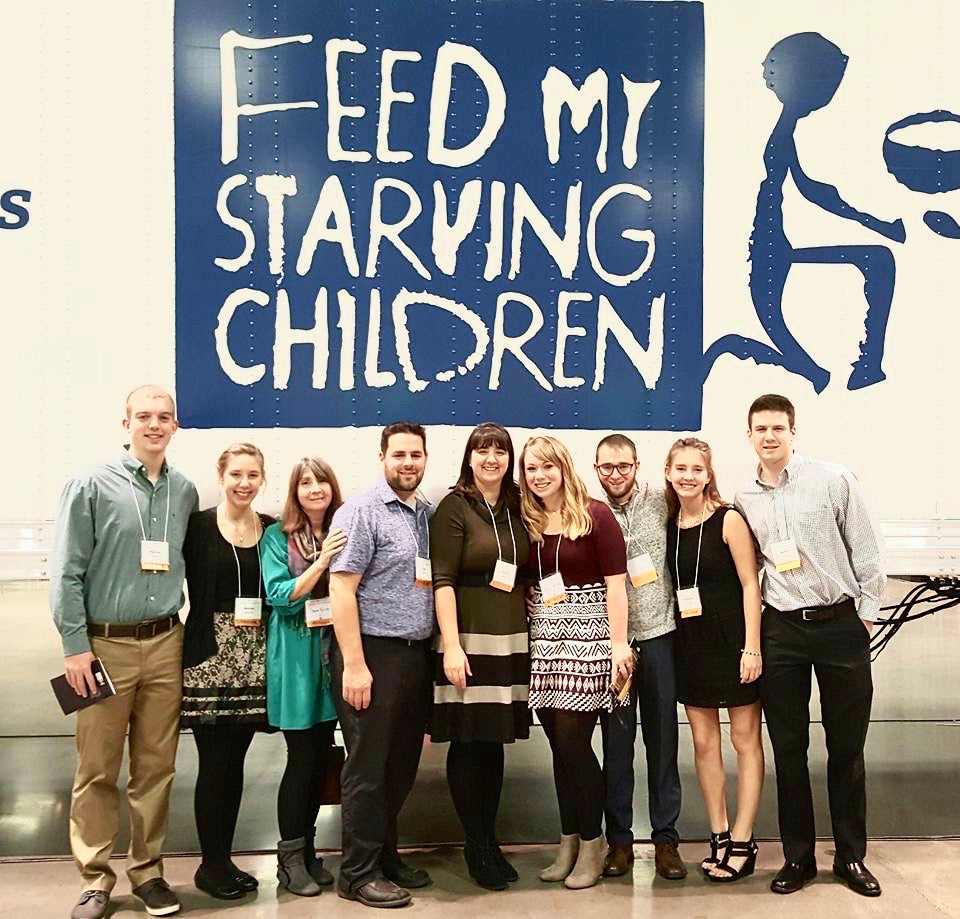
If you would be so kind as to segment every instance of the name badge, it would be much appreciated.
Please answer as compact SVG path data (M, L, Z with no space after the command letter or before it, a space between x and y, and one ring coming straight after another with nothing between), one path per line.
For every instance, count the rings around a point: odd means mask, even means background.
M801 568L800 554L795 541L790 539L773 542L770 547L776 571L781 573L792 570Z
M560 572L556 572L540 580L540 588L544 604L549 606L566 600L565 586Z
M141 570L146 571L164 572L170 570L169 557L169 545L166 541L152 540L141 540L140 545L141 549L140 558Z
M236 597L234 611L234 625L238 627L260 627L262 614L262 600L258 597Z
M327 627L332 625L333 621L331 601L329 597L311 598L306 601L305 608L306 623L308 628Z
M415 562L415 586L423 588L432 588L432 567L430 559L417 555Z
M627 570L632 586L638 588L657 580L658 576L649 553L644 553L627 559Z
M495 588L507 592L512 592L515 582L517 571L517 565L503 560L497 560L490 585Z
M681 618L690 618L702 615L702 608L698 586L684 589L676 590L676 596Z

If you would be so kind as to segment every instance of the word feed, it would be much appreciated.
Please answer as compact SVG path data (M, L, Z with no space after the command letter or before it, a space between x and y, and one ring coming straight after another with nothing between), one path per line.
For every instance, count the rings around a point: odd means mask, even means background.
M257 10L241 33L232 3L213 3L202 18L180 3L176 11L177 311L178 394L185 424L275 426L378 424L386 416L405 415L429 422L473 424L480 416L531 426L671 428L696 427L700 412L702 179L702 106L682 107L702 97L702 8L699 3L612 3L586 10L605 42L573 52L573 37L534 10L482 5L465 41L415 5L382 4L377 19L355 22L350 5L291 3L280 13ZM669 56L653 38L666 34L680 37Z

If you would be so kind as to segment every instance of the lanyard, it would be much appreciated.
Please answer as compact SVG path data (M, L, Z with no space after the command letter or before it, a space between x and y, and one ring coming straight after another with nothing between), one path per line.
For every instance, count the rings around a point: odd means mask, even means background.
M493 509L489 504L484 496L484 501L490 514L498 549L498 559L502 561L502 551ZM516 544L515 539L509 507L506 507L508 526L510 530L511 540L513 547L513 564L516 564L517 556Z
M419 531L419 513L414 510L415 518L415 525L417 529L416 533L410 526L409 522L401 508L396 503L394 506L404 522L416 546L416 556L420 558L420 549L418 533ZM429 526L426 531L427 552L424 558L430 558L430 543Z
M543 580L542 565L541 552L542 540L537 542L538 565L541 582ZM562 541L562 533L558 536L558 540L556 553L555 572L559 574L559 557L560 545Z
M123 471L129 483L133 500L137 513L144 542L148 541L142 516L136 494L133 481L126 468L122 466ZM169 473L164 473L167 487L167 492L166 511L163 542L167 543L167 539L170 505L170 490Z
M702 531L705 509L705 502L701 512L699 527L699 531L694 583L692 587L696 588L698 584L699 565L702 540ZM677 590L680 590L679 549L680 536L682 521L682 510L678 513L677 534L677 539L675 559L675 566L677 582Z
M642 505L646 499L649 487L649 483L645 483L643 495L638 502L633 503L629 517L625 515L627 523L627 527L626 540L628 552L630 543L632 539L632 529L635 522L636 513L638 505ZM641 544L640 549L644 548Z
M262 563L260 555L260 534L259 518L257 518L258 525L256 529L258 535L256 548L257 552L258 570L257 599L261 599L262 571ZM238 581L238 590L237 597L243 597L240 565L238 552L235 544L231 541L231 546L236 562Z

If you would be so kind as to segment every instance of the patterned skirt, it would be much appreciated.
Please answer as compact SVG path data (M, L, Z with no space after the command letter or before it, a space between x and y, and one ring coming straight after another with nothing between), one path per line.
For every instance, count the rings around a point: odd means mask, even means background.
M611 648L606 601L606 585L566 586L566 600L546 607L538 584L531 589L528 599L531 674L529 704L531 709L548 708L577 711L611 711L613 697L610 691L610 662Z
M233 612L215 612L214 617L215 634L218 650L215 656L183 671L183 695L181 725L185 727L216 724L266 724L265 653L265 631L263 626L252 628L233 626Z

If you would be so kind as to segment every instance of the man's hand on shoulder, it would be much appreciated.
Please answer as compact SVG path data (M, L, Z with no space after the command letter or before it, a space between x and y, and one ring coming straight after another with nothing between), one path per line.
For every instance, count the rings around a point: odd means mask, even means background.
M65 656L65 674L68 683L77 694L84 698L97 691L97 686L90 666L96 656L90 651Z

